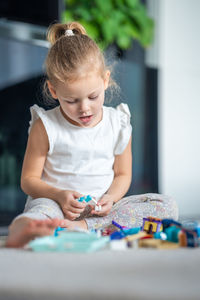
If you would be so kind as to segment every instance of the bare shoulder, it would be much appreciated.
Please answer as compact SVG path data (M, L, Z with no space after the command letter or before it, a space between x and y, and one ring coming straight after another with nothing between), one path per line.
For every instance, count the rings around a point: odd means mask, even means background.
M49 143L47 134L45 128L41 119L39 117L34 123L30 131L29 137L28 140L28 144L35 148L36 147L42 149L47 152L49 148Z

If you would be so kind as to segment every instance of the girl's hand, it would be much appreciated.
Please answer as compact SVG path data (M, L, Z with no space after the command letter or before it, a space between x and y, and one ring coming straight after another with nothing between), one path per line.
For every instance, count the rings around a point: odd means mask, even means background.
M104 194L102 198L98 201L98 205L101 205L101 211L95 211L94 205L93 207L92 205L92 209L91 214L94 214L100 216L105 216L109 214L112 208L114 202L113 198L109 195L108 194Z
M68 190L63 190L59 192L58 199L59 199L58 202L60 205L64 215L67 219L72 220L73 220L79 217L80 215L84 210L86 206L86 203L84 202L80 202L76 199L78 198L82 196L84 196L77 192Z

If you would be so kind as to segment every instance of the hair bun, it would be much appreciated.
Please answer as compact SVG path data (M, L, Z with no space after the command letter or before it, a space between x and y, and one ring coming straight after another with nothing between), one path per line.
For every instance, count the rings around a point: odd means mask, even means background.
M69 29L68 28L65 32L65 36L74 36L73 30Z
M56 23L54 24L49 27L47 33L47 39L50 43L52 45L60 38L63 36L69 36L81 34L83 35L87 35L85 28L79 23L77 22L71 22L66 24ZM66 34L66 33L68 30L70 34Z

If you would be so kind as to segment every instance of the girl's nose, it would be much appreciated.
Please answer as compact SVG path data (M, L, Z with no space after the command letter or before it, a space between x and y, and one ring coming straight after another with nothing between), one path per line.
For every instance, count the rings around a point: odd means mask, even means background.
M80 101L80 105L79 108L81 113L87 112L89 109L89 103L87 99L82 100Z

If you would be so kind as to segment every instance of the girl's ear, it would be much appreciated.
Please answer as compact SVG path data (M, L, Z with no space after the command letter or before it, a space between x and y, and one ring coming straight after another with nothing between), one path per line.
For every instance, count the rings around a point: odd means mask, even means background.
M56 94L56 91L52 84L51 84L49 80L47 80L47 82L48 88L50 92L52 97L55 99L57 99L58 98Z
M104 84L104 89L106 90L108 87L110 76L110 71L108 70L107 69L105 73Z

